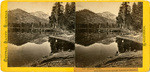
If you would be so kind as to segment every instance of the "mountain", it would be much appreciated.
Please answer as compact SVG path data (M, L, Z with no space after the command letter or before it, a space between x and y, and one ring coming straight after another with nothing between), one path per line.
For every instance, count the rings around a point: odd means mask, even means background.
M104 23L102 24L109 23L115 23L115 21L104 17L97 14L87 9L82 10L78 11L76 13L76 24L89 24L87 23L94 24L101 24Z
M48 20L44 19L34 16L27 12L21 9L16 9L8 11L8 23L37 23L41 22L43 24L44 23L48 23Z
M106 18L111 19L115 21L116 21L116 18L117 16L107 11L102 13L97 13L98 15Z
M30 14L34 16L36 16L40 18L42 18L48 20L49 20L49 15L41 11L37 11L35 12L31 12Z

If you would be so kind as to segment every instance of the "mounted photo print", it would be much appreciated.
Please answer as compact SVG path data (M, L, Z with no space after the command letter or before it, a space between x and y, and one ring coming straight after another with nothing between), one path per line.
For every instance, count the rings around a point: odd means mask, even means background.
M29 0L6 0L1 3L1 71L38 71L61 72L148 72L150 67L150 20L150 7L148 1L136 0L128 0L124 1L118 0L112 1L114 0L83 0Z
M76 5L76 38L76 43L77 43L75 48L76 50L76 61L76 66L79 67L142 67L143 49L142 41L143 35L142 29L143 25L143 3L141 2L77 2Z
M74 53L75 45L74 47L75 23L75 2L8 2L8 66L11 67L60 67L73 67L74 65Z

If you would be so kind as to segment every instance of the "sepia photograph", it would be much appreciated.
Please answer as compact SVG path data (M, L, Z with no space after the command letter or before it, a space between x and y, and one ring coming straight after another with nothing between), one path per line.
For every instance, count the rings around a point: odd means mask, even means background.
M141 2L76 2L76 25L75 44L75 66L78 67L97 67L101 68L106 67L124 67L131 68L129 67L135 68L133 67L137 68L142 67L143 62L142 64L143 55L142 57L143 51L142 37L143 21L143 3Z
M81 67L79 68L86 67L97 67L101 68L106 67L133 67L137 68L142 67L143 63L143 45L142 41L143 37L143 2L8 2L8 67Z
M75 19L76 21L75 12L75 2L8 2L8 67L74 67L74 66L75 58L74 60L75 52Z

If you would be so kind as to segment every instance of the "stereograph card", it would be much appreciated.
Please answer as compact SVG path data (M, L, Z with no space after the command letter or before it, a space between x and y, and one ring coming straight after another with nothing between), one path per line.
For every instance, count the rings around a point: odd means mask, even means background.
M127 0L123 1L119 0L112 1L114 0L84 0L86 1L80 0L6 0L1 3L1 71L39 71L62 72L148 72L150 67L149 57L150 45L150 19L149 2L140 0Z

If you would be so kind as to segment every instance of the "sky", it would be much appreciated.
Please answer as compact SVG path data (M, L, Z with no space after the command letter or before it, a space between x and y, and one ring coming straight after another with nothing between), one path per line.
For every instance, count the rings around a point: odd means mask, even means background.
M122 2L76 2L76 11L84 9L88 9L96 13L101 13L107 11L108 11L116 15L118 15L118 11L120 6ZM26 11L30 13L31 12L42 11L47 14L50 15L51 15L51 11L53 6L55 2L8 2L8 10L12 10L18 8L19 8ZM66 3L66 2L61 3L63 4L64 7ZM131 7L133 3L130 3Z
M30 13L31 12L42 11L47 14L50 15L51 15L51 11L53 6L55 2L8 2L8 10L11 10L19 8L26 11ZM64 5L67 3L62 3Z
M96 13L101 13L107 11L108 11L116 15L118 15L119 8L122 3L123 2L79 2L77 3L76 4L76 11L78 11L84 9L88 9ZM133 2L130 2L130 6L134 5L133 4Z

